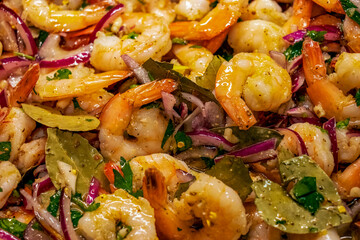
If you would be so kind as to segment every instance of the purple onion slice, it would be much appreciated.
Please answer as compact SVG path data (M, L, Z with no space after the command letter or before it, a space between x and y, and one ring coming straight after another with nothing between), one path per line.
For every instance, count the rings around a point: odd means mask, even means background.
M330 138L331 146L331 151L333 155L334 159L334 164L335 164L334 168L334 172L337 172L338 170L338 149L336 131L336 121L334 117L333 117L323 124L323 128L328 131L328 132Z

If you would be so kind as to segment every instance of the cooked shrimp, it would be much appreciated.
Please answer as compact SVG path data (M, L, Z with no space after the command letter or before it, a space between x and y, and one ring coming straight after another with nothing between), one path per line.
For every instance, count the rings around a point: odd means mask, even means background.
M58 100L71 97L76 97L95 92L102 88L103 88L127 78L132 74L128 71L112 71L96 74L92 73L92 71L86 68L84 69L76 67L78 68L70 68L71 72L69 79L53 80L49 81L48 78L52 79L54 75L57 71L54 71L48 74L41 75L35 87L35 91L39 96L41 101L51 101Z
M103 89L98 90L98 91L88 94L77 97L77 101L79 104L80 108L89 113L93 115L98 115L96 114L102 113L101 112L103 108L107 103L114 95L110 93Z
M229 62L224 62L217 73L215 91L216 97L225 110L234 122L242 129L247 129L255 124L256 120L251 110L258 111L274 111L283 103L289 100L291 96L291 80L289 75L286 70L278 66L270 57L265 54L259 53L239 53L232 58Z
M340 163L350 163L356 160L360 155L360 137L351 137L347 135L347 130L345 129L336 129L336 133L338 148L338 159Z
M13 107L9 113L0 125L0 142L9 141L11 142L11 150L10 157L9 161L15 161L18 157L19 151L21 146L25 141L26 139L36 127L36 123L29 117L19 108Z
M337 186L342 199L347 198L349 198L360 197L360 159L357 159L356 161L351 164L342 172L337 173L334 177L334 179L333 179Z
M330 176L333 171L334 167L334 160L333 156L331 152L331 144L330 139L327 133L323 132L319 128L314 125L307 123L297 123L290 126L289 128L297 132L303 139L310 157L316 162L317 162L322 169Z
M17 186L21 179L21 177L20 173L16 167L15 166L15 165L8 161L0 161L0 187L3 191L0 191L0 209L4 206L8 198L11 194L12 192Z
M228 36L228 42L230 46L234 49L235 53L244 52L258 52L268 54L270 50L283 52L285 49L285 42L282 37L285 35L285 31L280 27L274 23L262 20L250 20L246 21L243 21L235 24L231 29Z
M54 4L49 4L47 0L23 0L24 13L23 13L27 20L37 27L48 32L63 32L74 31L79 30L85 28L90 25L96 24L106 13L106 5L102 4L95 4L86 6L83 10L61 10L61 7Z
M315 3L322 7L328 12L333 12L341 14L345 14L345 13L339 0L313 0Z
M180 0L178 4L175 7L175 11L177 15L177 18L191 21L194 20L199 20L203 18L210 10L210 1L208 0Z
M250 3L248 7L246 12L241 16L242 20L250 20L259 19L272 22L280 26L284 25L285 23L289 18L289 12L282 12L282 9L276 1L270 0L255 0Z
M91 54L90 63L97 69L102 71L119 70L128 69L120 55L127 54L140 64L151 58L158 60L170 50L172 43L170 37L170 32L166 23L160 18L152 14L142 13L124 13L122 18L124 29L129 31L126 33L133 32L140 34L133 39L125 36L121 38L114 36L106 36L105 34L99 33L97 38L94 43L93 50Z
M335 73L330 75L329 76L329 80L333 82L337 87L345 93L354 88L360 88L360 53L351 53L343 52L339 57L335 65Z
M344 19L343 25L344 37L347 42L347 44L351 49L352 50L357 53L360 53L360 28L359 24L358 24L347 16L345 16L345 21Z
M130 161L130 165L132 170L134 174L133 179L133 191L135 192L142 188L142 182L145 175L146 168L154 167L159 169L165 178L165 183L171 196L175 192L178 186L179 181L176 172L179 169L186 172L190 172L190 170L186 164L182 161L175 158L167 154L151 154L153 155L142 156L134 158Z
M327 77L325 63L319 43L309 39L305 39L303 46L303 64L306 81L308 86L307 91L312 103L315 105L314 109L316 114L320 117L332 118L334 115L337 121L339 121L350 117L359 118L360 116L360 108L356 106L354 98L350 95L345 96L343 92L333 83Z
M139 197L138 199L121 189L120 189L111 194L101 195L95 199L95 202L100 203L100 207L94 211L85 213L83 217L79 220L79 224L78 226L79 230L86 239L99 240L108 240L123 239L130 240L141 239L146 240L157 239L155 224L154 211L146 199ZM117 225L121 223L125 228L117 232ZM127 226L131 227L131 230L126 230Z
M167 124L165 117L161 114L160 110L156 108L148 109L141 109L134 114L135 110L145 104L150 103L155 100L161 98L161 92L171 92L175 90L177 86L176 82L170 79L165 79L160 81L152 82L130 89L124 93L115 95L107 104L103 110L100 117L101 122L99 136L101 152L104 156L116 162L122 157L126 159L130 159L135 156L144 155L164 151L161 147L161 142L165 132ZM124 135L125 130L130 135L135 137L135 139L127 139Z
M176 14L174 8L174 4L172 1L168 0L145 0L145 3L147 12L151 13L157 16L162 18L169 24L175 20Z
M231 26L236 23L240 15L241 10L247 6L247 1L239 0L220 0L216 7L213 9L204 17L199 21L181 21L175 22L170 24L170 28L172 37L178 37L183 38L187 40L208 40L213 38L227 29Z
M189 67L191 72L190 73L190 74L186 76L192 80L192 81L196 81L196 77L201 76L204 74L209 64L212 60L213 58L213 54L207 49L203 47L197 48L192 48L193 44L188 44L186 45L177 45L173 47L173 52L182 65Z
M190 185L189 189L182 194L179 200L175 199L172 203L168 201L164 176L155 168L146 169L143 185L144 197L148 200L155 211L156 227L159 237L163 239L238 239L241 235L246 233L247 227L245 211L241 199L235 191L217 179L203 173L198 174L196 180Z
M37 165L42 161L45 159L45 150L46 138L41 138L29 142L27 143L22 144L19 150L18 159L13 162L17 167L21 173L21 174L25 174L29 169Z
M298 30L306 29L309 25L312 11L313 1L311 0L294 0L293 7L293 14L283 27L285 30L287 34L289 34Z

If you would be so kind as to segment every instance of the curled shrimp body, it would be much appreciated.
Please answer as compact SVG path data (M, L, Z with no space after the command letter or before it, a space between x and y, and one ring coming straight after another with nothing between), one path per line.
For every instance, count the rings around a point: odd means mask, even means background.
M21 146L23 145L27 138L36 127L36 123L29 117L19 108L13 107L9 113L0 125L0 142L11 141L11 151L9 161L14 162L18 157L19 151Z
M289 75L286 70L277 65L270 57L265 54L259 53L239 53L232 58L229 62L224 62L217 73L215 91L216 97L225 110L235 123L242 129L246 129L255 124L256 120L252 111L274 111L283 103L289 100L291 96L291 80Z
M329 76L329 80L333 82L337 87L345 93L354 88L360 88L360 53L351 53L343 52L339 57L335 65L335 73Z
M148 199L155 211L156 227L158 234L161 239L221 239L226 240L231 239L235 240L247 232L247 224L245 212L241 199L235 191L217 179L203 173L198 174L196 180L190 185L189 189L182 194L179 200L175 199L172 203L168 201L166 187L163 176L160 171L155 168L146 169L143 188L145 198ZM200 229L195 229L194 224L198 225Z
M121 223L125 226L130 226L131 229L124 238L119 238L122 239L131 240L136 239L153 240L157 239L155 225L154 211L146 199L139 197L138 199L121 189L120 189L111 194L101 195L95 199L95 202L100 203L100 207L94 211L85 213L83 217L79 221L79 229L86 239L97 240L114 240L119 239L117 233L117 224Z
M190 73L187 77L194 81L195 81L197 76L202 76L205 72L209 64L212 60L213 58L213 54L207 49L203 47L199 48L192 48L193 44L189 44L187 45L178 45L174 46L172 51L180 62L182 64L190 68Z
M248 21L243 21L236 24L232 27L229 33L228 40L229 45L234 49L235 53L244 52L258 52L268 54L270 50L278 51L282 52L285 48L285 41L281 38L285 35L285 31L281 27L274 23L262 20L250 20Z
M210 10L210 1L208 0L180 0L178 4L175 7L175 11L176 13L178 18L182 19L183 18L186 20L199 20L205 16Z
M340 163L350 163L355 161L360 155L360 137L351 137L347 135L348 130L344 129L336 129L336 135L338 147L338 159Z
M153 167L159 169L165 178L165 183L171 196L175 192L179 182L178 178L176 174L177 170L181 170L185 172L190 172L190 170L186 164L182 161L175 158L167 154L163 154L153 154L145 156L141 156L134 158L130 161L130 165L132 170L134 174L133 179L133 191L135 192L142 188L142 182L145 175L146 169Z
M175 22L170 24L170 28L172 37L178 37L183 38L187 40L208 40L213 38L221 33L227 29L231 26L236 23L240 15L241 10L247 6L247 1L239 0L220 0L215 8L209 12L199 21L181 21Z
M330 149L331 149L331 144L330 139L327 133L323 132L317 127L308 123L297 123L290 126L289 128L297 132L303 139L310 157L316 162L317 162L322 169L329 175L333 172L334 166L334 159Z
M172 45L170 37L170 32L167 24L160 18L152 14L142 13L126 13L121 16L124 28L129 30L129 32L134 32L138 35L134 39L125 37L121 38L114 36L107 36L104 34L99 33L97 38L94 43L93 50L91 54L90 63L97 69L102 71L119 70L128 69L120 55L127 54L141 64L150 58L158 60L170 50Z
M343 171L336 174L333 179L336 184L338 188L338 190L342 199L358 197L360 197L360 159L358 159L351 164Z
M15 166L15 165L8 161L0 161L0 187L2 190L0 193L0 209L4 206L8 198L11 194L12 192L17 186L21 179L21 177L20 173L16 167Z
M311 0L294 0L293 7L293 14L285 24L283 27L285 30L287 34L289 34L298 30L306 29L309 25L312 12L313 1Z
M37 27L48 32L63 32L74 31L82 29L86 27L97 23L106 13L106 5L90 5L86 7L82 10L62 10L61 7L54 4L49 4L47 0L23 0L24 16L26 16L27 20Z
M135 156L144 155L164 151L161 147L161 142L165 132L167 124L165 117L161 114L160 110L156 108L148 109L141 109L135 113L135 111L143 105L153 102L161 97L161 92L171 92L175 90L177 86L176 81L169 79L165 79L160 81L152 82L131 89L122 94L117 94L107 103L102 112L100 118L100 123L101 121L99 136L101 152L106 157L114 161L118 161L122 156L126 159L130 159ZM130 135L136 139L129 139L124 136L124 130Z
M306 81L308 85L307 92L311 101L315 105L314 110L319 117L332 118L334 115L337 121L343 120L350 117L356 118L360 118L360 108L356 104L354 98L350 95L345 95L334 83L330 81L326 73L325 62L318 42L316 42L310 39L305 39L303 46L303 64Z

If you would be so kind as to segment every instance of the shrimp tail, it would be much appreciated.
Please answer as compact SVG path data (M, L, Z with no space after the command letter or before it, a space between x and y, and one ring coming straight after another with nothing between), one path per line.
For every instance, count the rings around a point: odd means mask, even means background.
M162 207L163 206L165 206L167 198L167 193L165 183L165 178L161 172L158 169L154 168L150 168L145 171L145 175L143 179L143 190L144 196L150 203L153 208L158 209Z
M326 77L326 70L325 63L319 43L310 39L311 38L306 38L303 44L303 66L305 70L305 75L306 81L309 86L316 82L316 81L325 79Z

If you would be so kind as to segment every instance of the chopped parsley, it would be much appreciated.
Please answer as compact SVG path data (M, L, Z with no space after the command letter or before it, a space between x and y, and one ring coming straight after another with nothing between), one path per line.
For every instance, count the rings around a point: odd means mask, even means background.
M0 192L3 192L3 190L0 186Z
M347 128L348 124L349 124L350 118L348 118L342 121L337 122L336 124L336 128L341 129Z
M172 43L176 44L185 45L187 44L187 41L181 38L178 38L176 37L172 39Z
M82 4L79 9L80 10L85 10L83 9L89 5L89 3L85 0L84 0Z
M193 45L188 48L202 48L202 46L198 45Z
M76 97L75 96L72 100L74 107L74 109L82 109L79 104L79 102L78 102Z
M130 32L127 36L128 39L136 39L139 35L139 34L134 32Z
M355 99L357 107L358 106L360 106L360 89L358 89L355 95Z
M19 238L22 238L23 236L24 231L26 230L27 224L20 222L14 218L2 218L4 219L0 219L0 228L6 231Z
M132 188L133 182L133 173L130 166L129 161L126 161L122 156L120 160L121 169L124 175L124 178L120 173L120 172L115 169L113 169L114 177L114 186L119 189L122 189L126 191L137 198L143 195L143 194L142 190L138 190L137 192L133 192Z
M324 31L308 31L306 34L306 36L310 37L311 39L315 41L320 42L324 41L324 35L328 32Z
M313 214L315 214L318 209L320 208L320 204L324 201L324 197L318 191L317 193L316 178L314 177L305 177L300 180L300 181L296 183L293 189L293 193L297 202L307 210Z
M69 79L69 78L72 73L69 69L60 69L54 74L53 78L47 77L45 78L49 81L54 80Z
M36 58L32 56L19 52L14 52L14 55L20 57L22 57L29 60L35 60Z
M47 38L49 34L49 33L43 30L40 30L39 35L37 39L37 45L39 49L43 44Z
M83 215L80 211L75 209L72 209L70 210L71 214L71 219L74 227L76 228L78 225L78 223L80 219Z
M171 119L170 119L167 127L162 141L161 148L163 148L167 140L171 137L174 132L175 128L174 129L174 125Z
M117 235L116 240L122 240L126 238L128 234L132 231L132 227L128 225L125 225L121 222L119 222L116 227L117 227Z
M209 4L210 8L215 8L219 2L220 1L216 0L211 3L210 2L210 6Z
M340 0L340 2L346 14L347 15L353 20L357 23L360 24L360 14L356 5L354 4L349 0Z
M107 6L105 10L108 11L109 11L113 8L115 7L113 6L109 5L111 6Z
M0 142L0 161L8 161L10 159L11 147L11 142Z
M287 61L289 61L302 54L302 49L303 41L299 41L290 46L284 51L284 55L285 55Z
M274 223L277 224L285 224L286 222L286 220L278 220Z
M58 212L60 199L61 195L61 190L58 190L57 192L50 197L50 204L48 205L47 210L52 216L56 217Z
M174 137L176 142L177 148L180 151L184 151L188 149L192 146L192 139L183 132L182 131L178 131L175 135Z
M72 202L78 205L83 211L88 212L94 211L100 207L100 203L95 203L95 201L93 202L89 205L84 202L81 197L81 194L79 193L75 193L71 198Z

